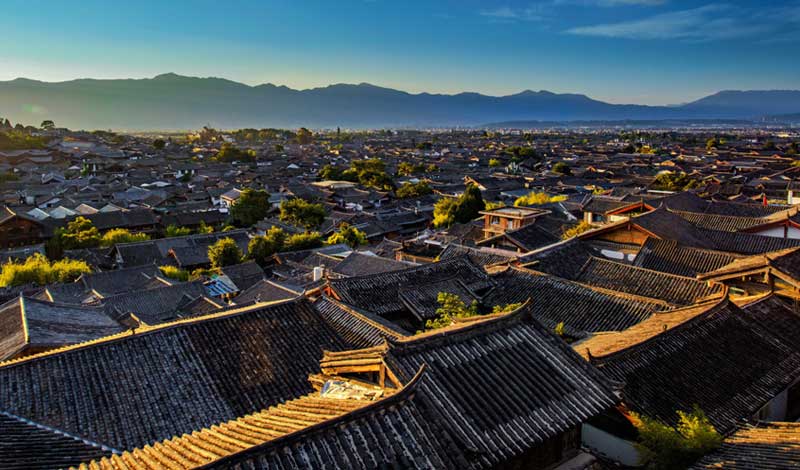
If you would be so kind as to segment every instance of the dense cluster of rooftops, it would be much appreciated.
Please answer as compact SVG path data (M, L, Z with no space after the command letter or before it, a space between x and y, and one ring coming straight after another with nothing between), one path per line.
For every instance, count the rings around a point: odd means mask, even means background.
M4 288L0 310L0 468L9 469L513 468L600 469L634 467L640 463L634 416L643 415L668 425L677 425L678 412L700 407L724 440L723 446L695 463L693 468L796 468L800 453L800 335L800 216L795 205L710 195L706 189L671 193L625 188L568 197L534 207L486 209L476 221L436 230L430 228L430 201L424 196L407 209L378 210L382 196L372 191L327 185L329 230L346 220L368 233L367 246L328 245L321 248L278 253L260 265L253 261L224 267L214 277L183 282L165 277L159 266L169 265L188 270L209 266L208 247L221 238L232 238L245 254L253 235L284 223L269 217L253 228L148 240L75 253L96 269L74 282ZM0 222L3 259L18 259L40 250L49 233L75 215L8 205ZM156 234L163 225L187 226L225 220L213 211L162 212L143 203L85 212L97 224ZM453 295L481 313L432 329L442 292ZM479 184L487 200L514 189L517 179L473 176L460 184ZM591 228L571 237L562 234L582 221ZM494 306L514 306L493 314Z

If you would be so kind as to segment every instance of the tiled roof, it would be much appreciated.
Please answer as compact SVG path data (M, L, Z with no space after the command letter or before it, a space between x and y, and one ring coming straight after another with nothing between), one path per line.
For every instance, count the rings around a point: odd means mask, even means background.
M335 273L346 276L360 276L400 270L414 266L411 264L377 256L362 253L354 251L331 269Z
M689 277L693 277L700 273L712 271L728 264L742 256L725 252L680 246L675 240L665 240L649 237L642 246L632 265L642 268Z
M588 244L580 239L574 238L535 251L522 256L519 261L525 267L566 279L574 279L591 257L600 254Z
M103 457L111 454L112 450L37 424L16 416L0 411L0 468L7 470L51 470L55 468L66 468L90 460Z
M22 296L3 305L0 310L0 360L4 360L19 354L29 347L35 350L49 349L83 342L124 331L127 329L114 320L100 308L75 305L58 304Z
M656 311L664 308L663 304L638 298L601 292L573 282L516 268L510 268L493 276L497 286L483 300L484 304L491 306L524 302L530 299L530 306L536 318L550 328L554 328L557 324L563 322L568 335L582 336L587 332L610 331L624 330L648 318Z
M302 295L302 289L299 291L293 290L292 288L284 286L277 282L270 280L262 279L262 280L243 291L239 295L235 297L233 301L240 305L244 305L255 302L268 302L292 299Z
M163 265L175 263L169 255L171 250L179 254L185 265L208 263L207 252L208 247L223 238L232 238L237 244L242 252L246 254L249 242L249 237L247 231L242 229L228 231L208 234L197 234L180 237L175 237L128 243L117 244L115 249L120 258L124 267L140 266L147 264Z
M134 291L103 298L99 302L109 314L117 318L132 312L137 318L150 325L154 325L177 318L181 308L191 301L206 294L202 281L193 281L195 282L180 283L170 286L165 286L152 289Z
M104 458L90 464L81 465L78 470L116 470L149 469L155 464L158 468L168 468L173 470L194 469L291 434L323 422L334 419L371 403L370 401L321 397L318 392L309 394L236 419L140 448L122 454Z
M661 300L674 305L691 305L698 301L721 293L722 288L718 286L710 286L693 278L685 277L654 271L600 258L592 257L573 280L592 286L619 291L638 296Z
M593 361L608 378L625 384L624 391L625 402L632 410L674 425L677 420L676 410L691 410L696 404L705 412L713 425L723 434L730 432L744 419L748 419L800 376L800 352L774 335L728 300L723 300L683 323L642 342Z
M265 468L284 470L300 470L310 468L446 468L467 468L471 465L467 459L469 451L459 447L445 424L432 419L430 407L436 403L436 398L430 395L425 387L434 382L428 374L422 371L400 391L386 398L336 418L229 456L203 467L205 469L242 469Z
M788 282L800 285L800 247L795 247L738 259L715 270L697 276L701 279L723 279L735 276L761 271L769 271L781 273L784 280Z
M472 262L479 266L487 266L495 264L514 261L520 257L516 252L498 249L486 248L475 248L451 243L446 246L444 250L439 256L439 260L445 260L460 256L467 255Z
M459 279L473 292L479 292L492 286L492 282L488 275L479 267L475 265L466 257L461 257L403 270L366 276L330 280L330 285L332 289L341 300L350 305L381 315L404 311L404 307L400 297L401 290L422 287L431 282L443 279Z
M470 467L492 467L520 456L530 449L552 437L571 429L614 405L617 400L600 374L534 318L534 311L527 305L510 314L493 315L464 326L453 327L400 340L390 341L385 358L387 366L396 373L401 382L408 382L425 363L430 381L420 383L419 390L431 399L427 418L449 430L460 447L472 450L473 460Z
M308 373L317 372L322 350L340 350L353 346L340 338L308 301L303 299L270 305L263 304L151 328L143 328L104 339L0 365L0 409L119 450L127 450L261 410L284 400L309 393Z
M704 457L692 466L691 470L709 470L716 469L739 470L784 470L797 469L800 461L800 423L776 422L760 423L755 426L746 425L727 438L718 450Z
M398 338L410 335L408 332L374 314L358 310L352 307L325 296L315 302L315 307L332 327L346 340L357 347L370 347L380 345L387 338Z
M757 217L746 217L709 214L692 212L676 211L672 211L685 220L698 227L715 230L734 232L761 225L767 222L763 218Z

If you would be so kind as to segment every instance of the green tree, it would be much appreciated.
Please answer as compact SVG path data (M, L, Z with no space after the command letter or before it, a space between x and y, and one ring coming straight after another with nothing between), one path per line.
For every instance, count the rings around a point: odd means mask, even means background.
M322 236L317 232L309 232L307 233L295 234L288 237L286 240L284 247L284 251L298 251L319 248L323 246Z
M98 229L92 223L89 219L80 216L67 224L67 227L56 230L56 237L60 238L60 243L63 248L67 250L97 247L100 243L101 239Z
M409 162L402 162L398 164L397 170L397 174L403 176L410 176L425 171L425 166L421 164L413 164Z
M168 238L186 236L191 234L191 230L187 227L179 227L173 224L166 227L165 233L165 237Z
M439 228L444 228L448 227L454 223L467 223L475 219L485 208L485 203L482 198L480 190L476 185L468 184L464 192L458 199L446 198L440 199L434 206L434 227Z
M55 128L55 126L54 121L50 120L43 120L40 126L42 130L51 130Z
M495 158L491 158L488 163L489 168L493 168L501 166L501 162L500 160Z
M397 189L395 193L396 197L401 199L421 197L432 193L432 190L426 182L422 181L417 183L412 183L406 182Z
M164 149L166 145L166 141L162 139L158 138L153 141L153 147L158 150L160 150Z
M566 163L562 162L559 162L554 165L552 169L555 173L567 176L571 175L572 173L570 168Z
M255 237L249 242L248 249L248 256L260 265L264 266L273 255L283 250L287 235L280 227L271 227L264 236Z
M674 173L676 172L665 172L658 175L655 179L652 185L652 189L670 191L681 191L699 187L700 183L695 179L691 177L684 172Z
M477 301L473 301L468 307L457 295L440 291L437 296L437 302L440 304L436 311L436 318L426 321L425 326L426 329L436 329L452 325L456 319L461 319L473 317L478 315L478 306Z
M686 468L698 459L718 448L722 442L722 438L705 414L698 406L694 406L692 412L677 411L679 419L676 427L671 427L651 418L634 414L635 422L639 435L638 447L642 456L643 464L650 468L668 470L682 468Z
M141 233L131 233L129 230L121 228L116 228L108 231L103 235L100 241L100 246L109 247L122 243L126 243L144 241L150 238L147 234Z
M241 227L250 227L265 218L271 207L269 200L270 194L264 190L255 190L248 188L243 191L235 203L231 206L230 211L231 218L235 224Z
M252 162L256 160L256 153L252 150L242 150L232 144L224 143L217 154L212 158L216 161L229 163L238 161L239 162Z
M243 255L241 250L233 239L229 238L222 238L208 248L208 257L213 268L218 268L238 264L242 261Z
M339 230L330 236L327 241L328 245L333 245L342 243L346 244L352 248L356 248L367 243L367 237L365 233L345 222L344 222L339 226Z
M326 164L319 170L318 175L320 179L325 180L335 180L337 181L342 180L342 170L330 164Z
M299 144L310 144L313 140L313 135L309 129L303 127L297 130L296 139Z
M303 227L307 230L311 230L319 227L324 221L326 215L323 204L312 203L300 198L285 200L281 203L279 217L281 221L287 222L297 226Z

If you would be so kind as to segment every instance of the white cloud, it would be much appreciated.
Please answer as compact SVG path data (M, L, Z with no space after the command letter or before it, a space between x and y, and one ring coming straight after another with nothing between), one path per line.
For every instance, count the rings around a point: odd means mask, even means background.
M578 27L568 29L566 33L587 36L652 40L671 39L694 41L720 40L769 34L794 21L791 16L780 15L777 10L762 10L758 12L750 12L741 8L723 4L711 4L696 8L659 14L638 20Z

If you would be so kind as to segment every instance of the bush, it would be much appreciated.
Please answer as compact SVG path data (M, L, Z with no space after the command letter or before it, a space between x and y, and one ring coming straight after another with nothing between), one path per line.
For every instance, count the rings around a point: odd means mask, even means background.
M298 251L323 247L323 241L321 235L317 232L310 232L308 233L296 234L289 237L287 239L284 246L284 251Z
M106 247L110 247L120 243L126 243L144 241L149 240L150 237L146 234L140 233L133 234L127 229L118 228L107 231L101 238L100 245Z
M40 253L36 253L22 262L14 262L10 261L2 265L2 272L0 272L0 287L16 286L33 283L42 286L56 282L72 282L82 274L91 272L91 269L86 262L66 259L51 263L47 258Z
M701 457L718 448L722 442L722 438L699 407L695 406L691 412L677 411L679 418L678 425L674 428L651 418L634 414L634 423L639 433L639 442L637 446L642 456L642 463L650 468L665 469L686 468Z
M174 266L165 265L167 266L160 266L159 268L161 272L165 277L179 281L184 282L189 281L189 272Z
M174 237L186 236L191 234L191 230L186 227L179 227L171 223L166 229L165 233L165 237L169 238Z
M213 268L219 268L237 264L241 262L243 257L241 250L233 239L229 238L222 238L208 248L208 257Z
M501 166L501 162L499 159L491 158L488 162L488 166L491 168L493 168Z

